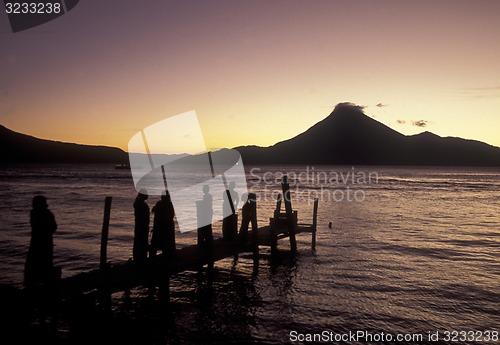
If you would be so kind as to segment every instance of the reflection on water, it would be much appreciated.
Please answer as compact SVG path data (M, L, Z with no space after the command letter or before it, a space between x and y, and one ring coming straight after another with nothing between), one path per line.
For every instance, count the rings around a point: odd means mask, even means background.
M92 341L106 337L113 343L138 343L142 344L157 343L165 343L165 339L174 342L183 344L225 342L230 338L233 343L251 341L255 310L262 302L255 288L254 279L244 271L220 269L214 272L211 281L207 281L207 275L200 276L196 273L186 273L179 275L172 283L171 302L168 306L161 303L156 290L136 289L129 295L118 293L113 296L112 314L102 314L95 310L88 310L86 316L81 315L68 326L73 339ZM101 324L97 327L96 320ZM97 333L104 332L104 336Z
M251 256L242 256L235 267L229 259L218 262L213 278L189 271L172 279L172 305L166 309L158 301L158 292L135 288L128 297L120 292L113 296L111 314L103 314L81 301L84 312L72 316L63 310L57 327L59 339L69 339L77 334L90 341L95 330L105 330L111 339L125 343L193 343L234 342L278 343L289 342L289 331L309 333L330 330L335 332L364 331L398 333L423 333L447 330L499 330L500 324L498 313L500 270L500 224L499 211L500 171L495 169L400 168L356 167L356 171L378 172L378 183L356 184L316 184L312 176L292 187L293 208L298 210L299 222L311 222L312 203L300 198L308 193L325 191L319 204L317 250L311 251L309 234L298 236L298 256L289 256L287 241L280 242L281 250L276 258L271 258L269 249L262 249L259 270L254 271ZM0 173L0 283L20 287L24 262L29 240L29 209L32 196L37 192L44 192L60 226L55 236L55 263L63 268L63 277L98 267L100 234L104 196L113 196L108 253L111 263L130 259L133 233L133 202L135 191L128 171L102 166L38 166L21 168L1 168ZM262 181L263 174L283 171L304 172L306 167L261 167L260 173L248 174L248 186L258 194L258 225L267 224L275 206L274 200L268 196L279 191L279 184ZM326 198L339 190L345 191L347 187L364 192L363 202L343 200L338 202ZM181 246L194 243L196 234L177 234L177 244ZM353 167L315 167L316 171L349 173ZM214 236L221 236L221 223L214 226Z

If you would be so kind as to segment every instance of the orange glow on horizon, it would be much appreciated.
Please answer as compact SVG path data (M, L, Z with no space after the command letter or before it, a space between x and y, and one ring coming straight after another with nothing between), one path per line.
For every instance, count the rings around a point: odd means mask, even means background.
M395 1L369 2L303 1L238 3L149 4L140 8L124 6L114 17L111 4L80 3L71 15L21 34L0 34L0 74L0 123L14 130L41 138L86 144L114 146L127 150L128 141L139 130L164 119L193 109L197 112L207 148L253 145L268 146L299 134L327 116L339 102L351 102L365 106L366 114L404 134L414 134L427 130L441 136L454 136L482 141L499 147L500 69L499 22L500 2L469 3L452 1L411 3ZM6 27L1 20L0 30Z

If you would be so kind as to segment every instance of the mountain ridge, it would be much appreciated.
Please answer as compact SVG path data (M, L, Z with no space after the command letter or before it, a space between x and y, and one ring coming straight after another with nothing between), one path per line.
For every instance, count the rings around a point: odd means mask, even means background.
M357 106L351 103L346 102L338 104L330 115L305 131L292 138L277 143L269 147L241 146L234 148L242 154L243 162L251 164L320 164L343 165L414 165L435 166L439 165L450 166L500 166L500 148L475 140L452 137L442 137L427 131L414 135L406 136L364 114L362 107Z
M128 162L128 154L124 151L118 148L99 145L87 145L42 139L29 135L16 132L0 124L0 163L104 163L123 164Z
M240 153L245 164L353 165L462 166L500 166L500 148L476 140L453 137L441 137L428 131L413 135L404 135L365 114L362 107L346 102L337 105L331 114L302 133L268 147L252 145L235 147ZM129 162L128 153L118 148L106 146L78 144L42 139L13 131L0 124L0 163L101 163L124 164Z

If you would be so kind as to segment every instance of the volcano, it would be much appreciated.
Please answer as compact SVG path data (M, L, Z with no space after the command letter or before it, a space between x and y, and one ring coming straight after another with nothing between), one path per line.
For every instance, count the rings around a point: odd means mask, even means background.
M452 137L442 137L428 132L407 136L400 133L364 114L362 107L349 103L339 103L330 115L304 132L290 139L278 143L269 147L247 146L236 147L242 156L244 164L248 164L353 165L404 165L427 166L500 166L500 149L482 142Z

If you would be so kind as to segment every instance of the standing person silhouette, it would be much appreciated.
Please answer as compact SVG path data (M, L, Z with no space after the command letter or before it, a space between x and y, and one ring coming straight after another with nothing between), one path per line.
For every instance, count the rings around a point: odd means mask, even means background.
M223 213L224 217L222 227L223 236L224 240L231 241L236 240L238 230L237 229L237 206L239 201L238 197L238 193L234 190L236 186L234 180L229 183L228 189L223 192Z
M25 266L24 284L28 292L27 297L35 307L37 317L40 323L44 324L51 309L55 304L56 290L56 283L60 276L60 270L56 270L53 264L53 234L57 229L57 225L53 213L48 209L47 200L43 195L36 195L32 201L32 209L30 212L31 238Z
M246 201L242 208L242 219L240 228L240 232L238 236L241 245L246 245L248 238L248 233L249 225L252 221L252 217L254 216L252 204L255 204L256 200L256 193L248 193L247 195L243 195L242 200L246 200Z
M174 219L175 213L169 192L167 191L165 195L162 195L160 200L155 205L152 209L154 216L152 234L149 256L151 258L155 258L158 250L162 250L163 258L171 257L175 252L176 247L175 240L175 226Z
M203 185L203 192L204 194L202 200L196 202L197 210L198 232L198 247L200 248L208 263L208 268L212 270L214 266L213 251L213 234L212 230L213 210L213 197L209 192L210 190L209 185Z
M203 185L203 191L204 195L201 201L197 202L198 208L198 245L201 247L210 246L213 240L212 228L213 208L213 198L209 191L209 185Z
M54 215L48 208L46 198L42 195L36 195L32 201L32 210L30 211L31 239L25 266L25 272L24 283L27 288L32 287L49 284L54 276L53 257L53 233L57 230L57 226Z
M140 264L144 263L147 259L149 238L150 210L147 202L148 196L144 190L141 190L138 194L133 204L134 208L135 224L134 233L133 256L134 261Z

